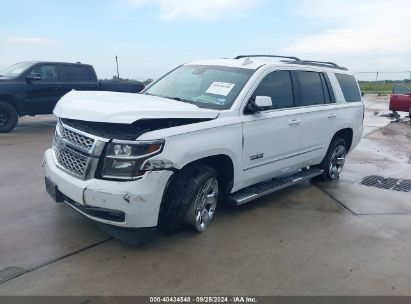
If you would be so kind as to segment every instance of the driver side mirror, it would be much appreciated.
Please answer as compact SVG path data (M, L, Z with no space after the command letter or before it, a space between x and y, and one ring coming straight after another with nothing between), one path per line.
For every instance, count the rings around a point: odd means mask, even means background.
M271 97L267 96L256 96L254 100L250 99L250 101L247 106L247 111L250 113L254 113L266 110L272 108L272 106L273 106Z
M27 76L26 77L26 78L28 82L33 81L42 80L42 74L40 73L33 73Z

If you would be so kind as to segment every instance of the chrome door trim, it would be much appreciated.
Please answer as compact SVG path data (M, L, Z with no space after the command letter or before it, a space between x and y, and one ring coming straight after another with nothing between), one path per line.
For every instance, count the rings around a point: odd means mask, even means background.
M308 150L296 153L282 157L271 160L261 163L253 165L243 169L243 171L246 171L258 167L272 163L286 159L298 156L304 154L322 149L324 147L316 147Z

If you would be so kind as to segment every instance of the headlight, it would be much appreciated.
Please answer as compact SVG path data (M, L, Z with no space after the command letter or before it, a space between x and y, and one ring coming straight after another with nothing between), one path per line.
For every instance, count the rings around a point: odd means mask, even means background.
M145 173L141 170L140 170L143 163L149 158L157 154L161 153L164 144L164 140L146 141L127 141L113 140L112 142L108 143L104 163L102 174L103 178L124 179L128 179L126 180L135 179Z

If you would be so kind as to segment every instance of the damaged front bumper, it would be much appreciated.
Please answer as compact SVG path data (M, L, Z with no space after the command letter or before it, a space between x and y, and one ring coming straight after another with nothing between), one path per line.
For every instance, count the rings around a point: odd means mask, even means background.
M169 170L147 171L141 179L133 181L112 181L97 179L81 180L66 173L57 166L53 150L49 148L44 155L44 165L46 173L46 178L54 184L62 200L68 205L92 220L102 223L120 227L135 228L145 228L157 226L159 212L164 190L173 172Z

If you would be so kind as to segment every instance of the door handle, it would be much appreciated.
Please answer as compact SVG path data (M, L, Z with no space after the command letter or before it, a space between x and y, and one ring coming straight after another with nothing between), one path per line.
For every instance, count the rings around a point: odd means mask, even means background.
M289 126L293 125L297 125L301 123L301 120L294 119L296 120L290 120L288 123L288 125L291 125Z
M336 118L337 114L335 113L331 113L333 114L329 114L328 117L329 118Z

